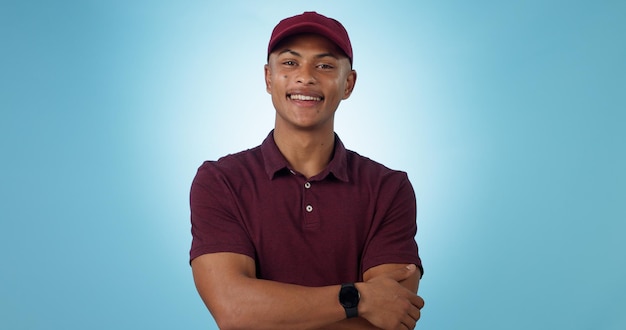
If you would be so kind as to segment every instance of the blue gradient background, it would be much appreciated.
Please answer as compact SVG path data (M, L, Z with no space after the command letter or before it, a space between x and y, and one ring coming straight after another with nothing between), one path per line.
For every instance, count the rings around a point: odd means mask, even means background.
M0 329L204 329L216 327L194 288L187 256L190 243L188 200L189 185L200 162L258 145L273 126L273 110L263 82L266 45L272 28L281 18L314 9L342 21L351 34L359 77L354 95L340 106L335 128L349 148L409 174L418 197L418 240L426 271L419 290L427 302L418 329L625 329L626 224L626 1L321 1L248 1L53 1L3 0L0 4L0 144L1 148L0 177Z

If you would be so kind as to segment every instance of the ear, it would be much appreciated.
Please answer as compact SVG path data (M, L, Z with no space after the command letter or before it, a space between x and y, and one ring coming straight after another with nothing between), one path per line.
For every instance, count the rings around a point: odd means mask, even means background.
M355 70L351 70L348 74L347 78L346 79L346 84L343 97L342 99L344 100L349 98L355 86L357 77L357 74Z
M271 73L270 69L269 64L265 64L264 69L265 78L266 88L267 93L271 94Z

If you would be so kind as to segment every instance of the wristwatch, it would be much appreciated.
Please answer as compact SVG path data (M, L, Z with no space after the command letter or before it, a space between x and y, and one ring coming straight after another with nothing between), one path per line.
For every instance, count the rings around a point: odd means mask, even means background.
M360 299L360 295L357 289L353 283L346 283L341 285L341 288L339 294L339 300L340 304L344 307L346 314L347 318L352 318L358 316L358 309L357 307Z

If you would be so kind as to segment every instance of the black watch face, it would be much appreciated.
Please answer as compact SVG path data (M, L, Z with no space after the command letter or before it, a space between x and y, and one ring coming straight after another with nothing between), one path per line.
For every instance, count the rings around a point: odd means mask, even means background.
M341 291L341 303L344 307L348 308L352 308L357 306L359 301L359 295L358 291L355 287L351 286L346 286L348 287L343 287Z

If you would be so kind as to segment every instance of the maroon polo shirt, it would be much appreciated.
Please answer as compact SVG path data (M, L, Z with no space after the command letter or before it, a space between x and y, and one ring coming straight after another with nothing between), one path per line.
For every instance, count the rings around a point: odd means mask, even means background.
M417 228L415 195L406 173L389 169L384 166L345 148L336 135L333 159L323 172L309 179L293 171L275 144L272 130L261 146L212 161L207 161L200 167L192 184L190 197L192 232L191 260L203 254L222 252L231 252L246 255L255 259L257 278L309 286L321 286L362 281L362 275L368 268L387 263L412 263L422 267L415 238Z

